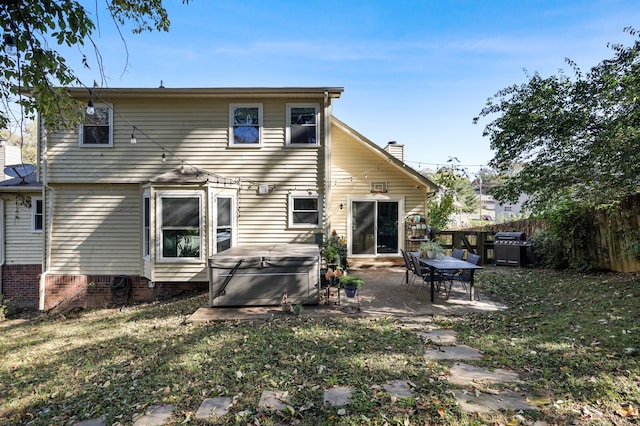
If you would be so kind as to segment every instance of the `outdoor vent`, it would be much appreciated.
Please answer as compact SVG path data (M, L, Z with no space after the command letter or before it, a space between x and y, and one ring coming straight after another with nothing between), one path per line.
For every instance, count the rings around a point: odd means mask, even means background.
M370 185L370 192L373 193L386 193L387 191L387 182L385 181L383 182L371 182Z

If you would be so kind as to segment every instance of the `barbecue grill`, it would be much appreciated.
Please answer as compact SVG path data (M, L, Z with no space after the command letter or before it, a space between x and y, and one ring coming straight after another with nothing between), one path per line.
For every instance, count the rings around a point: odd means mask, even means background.
M499 266L524 266L528 265L531 242L526 240L526 235L522 232L496 232L494 239L494 252L495 264Z

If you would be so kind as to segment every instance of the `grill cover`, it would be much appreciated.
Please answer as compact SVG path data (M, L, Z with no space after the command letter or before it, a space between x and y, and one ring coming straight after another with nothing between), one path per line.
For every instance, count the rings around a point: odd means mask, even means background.
M318 245L306 244L252 244L232 247L209 258L209 306L242 306L279 305L286 291L290 303L317 304L320 300L320 254Z

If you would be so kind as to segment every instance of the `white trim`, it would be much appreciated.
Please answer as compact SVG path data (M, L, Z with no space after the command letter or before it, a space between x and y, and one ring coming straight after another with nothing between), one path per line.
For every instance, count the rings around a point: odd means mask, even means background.
M32 233L42 233L44 228L44 222L45 218L44 211L44 206L42 197L37 197L31 196L31 229ZM42 228L36 230L35 224L36 220L35 220L37 212L36 205L39 200L41 204L41 210L42 210L40 214L42 218Z
M297 191L289 193L288 198L288 227L298 229L320 229L322 225L322 201L319 193L315 191ZM307 223L294 223L293 215L294 211L294 199L315 199L317 202L317 221L315 224Z
M113 119L113 104L95 104L94 107L96 111L101 108L108 108L109 132L109 140L108 144L84 144L84 136L85 120L80 124L79 131L79 139L78 143L80 147L85 148L96 148L113 147L113 130L114 126Z
M232 148L260 148L263 143L263 129L264 125L263 116L263 103L233 103L229 105L229 137L228 146ZM257 126L259 127L258 143L235 143L234 125L235 126L234 118L234 112L236 108L258 108L258 121ZM252 123L252 127L256 125Z
M316 103L286 103L286 131L285 135L286 145L293 147L318 147L320 144L320 105ZM291 110L294 108L315 108L315 121L314 125L315 129L315 143L295 143L291 142Z
M377 253L377 248L375 254L353 254L351 242L348 245L348 256L352 256L355 258L361 257L363 258L375 256L376 257L397 257L400 253L400 249L404 249L404 242L405 238L404 227L402 220L405 214L405 196L392 196L377 194L367 194L369 195L353 196L347 196L347 223L349 224L353 223L352 210L352 202L382 202L398 202L398 253ZM347 226L347 241L352 242L353 240L353 226ZM375 224L376 228L377 233L377 224Z
M159 263L202 263L205 249L204 244L204 239L205 231L203 227L204 205L204 192L201 190L188 191L182 190L173 191L169 190L155 192L156 200L156 208L154 213L156 218L155 246L156 248L156 261ZM199 257L163 257L163 242L162 233L163 229L162 218L163 198L199 198L199 245L200 249Z
M151 260L152 235L152 216L153 218L152 211L151 194L149 190L144 190L142 200L142 259L149 261ZM147 214L149 215L149 230L148 241L146 241L149 247L149 253L145 255L145 236L145 200L148 199L148 210Z

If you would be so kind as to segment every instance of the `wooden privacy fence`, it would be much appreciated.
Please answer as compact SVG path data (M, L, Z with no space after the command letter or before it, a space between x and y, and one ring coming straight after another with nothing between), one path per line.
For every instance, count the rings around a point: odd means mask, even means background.
M490 264L494 262L494 257L493 244L495 232L489 231L455 230L457 231L438 231L437 236L438 240L445 249L451 251L453 247L465 249L470 252L480 255L480 264Z
M595 210L593 214L593 220L590 233L584 249L571 249L568 254L573 260L586 258L598 268L622 272L640 272L640 193L626 198L621 202L619 208ZM447 231L438 232L438 235L447 238L447 249L453 246L465 248L480 254L482 263L487 264L493 262L493 236L495 232L508 231L515 231L524 232L527 238L533 237L538 230L547 230L548 226L544 221L537 219L524 219L516 221L484 226L481 230ZM636 247L635 251L629 247Z

